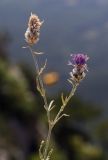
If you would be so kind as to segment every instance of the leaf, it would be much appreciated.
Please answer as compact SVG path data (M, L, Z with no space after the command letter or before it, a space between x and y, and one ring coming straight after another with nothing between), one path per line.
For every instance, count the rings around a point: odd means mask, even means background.
M61 95L62 104L66 103L65 102L63 95L63 92Z
M50 109L50 111L56 107L56 105L53 105Z
M61 97L63 106L66 102L68 98L67 95L64 99L63 94L62 92Z
M49 105L48 110L50 111L55 108L55 105L53 105L54 101L55 100L52 100Z
M46 66L47 62L47 58L44 65L41 69L40 68L39 75L41 75Z
M42 96L43 96L45 92L43 90L40 85L38 78L36 78L37 86L37 90L39 91Z
M47 107L44 105L45 110L47 111Z
M45 53L41 52L34 52L36 51L32 52L36 55L41 55Z
M54 104L54 100L52 100L49 105L48 110L50 110L50 107L51 109L53 102Z
M69 83L73 85L73 84L72 80L68 79L67 79Z
M62 117L65 116L65 117L69 117L69 115L67 114L63 114Z
M66 114L62 114L56 121L56 123L63 117L68 117L70 116Z
M43 160L44 159L42 151L43 147L45 142L42 140L40 145L39 152L39 156L41 160Z
M30 47L28 46L24 46L21 48L25 48L23 49Z

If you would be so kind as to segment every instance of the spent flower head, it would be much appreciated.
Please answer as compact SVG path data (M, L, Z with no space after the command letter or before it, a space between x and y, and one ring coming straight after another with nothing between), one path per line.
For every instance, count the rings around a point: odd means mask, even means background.
M28 22L28 27L25 33L25 38L26 42L30 45L32 45L38 42L40 33L40 27L42 26L43 22L42 20L41 22L37 15L31 13L31 15Z
M85 71L87 71L87 64L86 63L89 58L87 55L80 53L76 54L71 54L71 61L69 61L69 65L72 65L74 67L72 71L71 73L70 71L71 78L74 82L78 83L84 78L86 74L85 75Z

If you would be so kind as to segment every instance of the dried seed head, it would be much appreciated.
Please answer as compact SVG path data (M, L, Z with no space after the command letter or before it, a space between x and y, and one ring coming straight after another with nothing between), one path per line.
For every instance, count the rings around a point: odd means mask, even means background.
M41 22L37 15L31 13L31 15L29 19L28 26L28 27L25 33L25 39L28 44L32 45L38 42L40 33L40 28L43 22L44 21Z
M35 34L35 35L31 32L30 31L28 27L27 30L25 33L25 39L28 44L32 45L38 42L39 38L39 35Z
M32 33L37 34L35 33L40 31L40 28L43 22L41 22L37 15L33 14L32 13L29 19L28 26L28 27Z

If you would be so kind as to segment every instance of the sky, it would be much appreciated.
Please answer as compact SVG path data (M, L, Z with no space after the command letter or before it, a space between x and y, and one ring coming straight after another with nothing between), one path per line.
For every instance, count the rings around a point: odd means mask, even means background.
M71 53L77 53L82 52L87 54L90 58L88 64L89 72L88 72L85 80L81 84L77 92L78 96L83 98L86 101L97 104L103 107L103 105L108 114L107 103L108 105L108 82L108 70L107 72L108 64L108 0L28 0L30 1L24 0L21 1L17 0L0 0L0 32L6 31L10 34L11 39L9 47L9 54L10 60L14 63L22 62L27 63L33 68L33 62L31 57L28 51L21 48L25 45L24 34L27 27L27 22L31 12L38 14L41 20L45 20L43 26L41 30L40 40L36 47L35 47L37 51L41 51L45 53L42 57L40 61L41 65L44 61L47 56L48 62L47 72L53 71L57 71L60 75L60 80L57 86L51 88L55 93L59 90L65 89L69 89L70 86L67 83L68 74L71 69L67 64ZM49 91L50 94L50 88Z

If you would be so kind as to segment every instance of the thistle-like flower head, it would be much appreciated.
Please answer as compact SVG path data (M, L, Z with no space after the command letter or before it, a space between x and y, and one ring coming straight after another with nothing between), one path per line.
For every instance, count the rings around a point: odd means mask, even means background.
M73 65L77 65L82 66L80 65L85 65L87 61L89 58L88 56L81 53L77 53L79 54L71 54L72 59L72 63Z
M86 74L85 73L85 69L87 72L87 64L86 63L89 58L87 55L80 53L76 54L71 54L71 61L69 61L69 65L72 65L74 67L72 71L71 73L70 71L71 78L73 81L78 83L84 78Z

